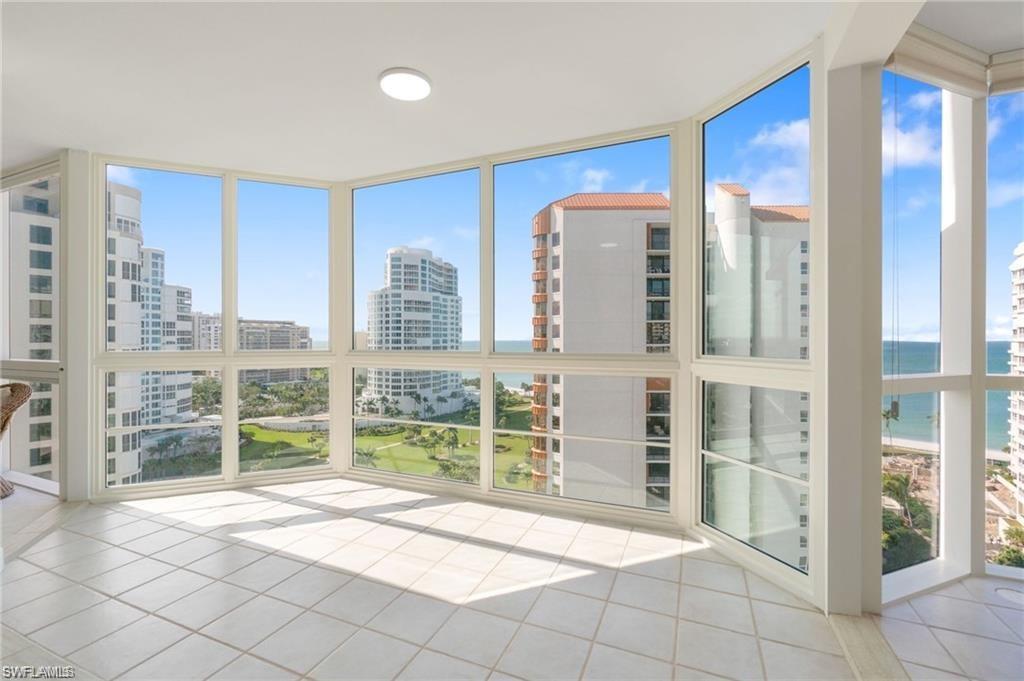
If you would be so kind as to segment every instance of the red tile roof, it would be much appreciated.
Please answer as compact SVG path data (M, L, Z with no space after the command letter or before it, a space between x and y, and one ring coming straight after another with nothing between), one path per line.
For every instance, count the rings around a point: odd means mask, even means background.
M764 222L808 222L810 217L810 210L808 205L768 205L764 206L751 206L751 215Z
M749 190L748 190L740 184L736 183L720 183L716 186L730 194L737 196L749 196Z
M670 201L663 194L656 192L648 193L577 193L555 201L550 205L572 210L627 210L650 209L670 209Z

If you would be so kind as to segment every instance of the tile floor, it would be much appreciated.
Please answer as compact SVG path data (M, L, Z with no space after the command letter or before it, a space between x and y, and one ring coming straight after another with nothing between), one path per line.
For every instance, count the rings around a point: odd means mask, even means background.
M572 679L853 678L827 620L815 610L689 538L524 511L340 479L81 507L7 563L2 572L2 656L7 664L72 664L85 679Z
M47 531L63 517L77 508L77 504L61 504L57 497L39 492L25 487L17 486L14 494L0 502L0 532L2 555L12 555Z
M343 479L335 479L104 505L84 505L62 512L58 527L39 535L2 569L0 654L5 664L73 664L80 679L609 679L826 679L854 677L828 622L818 611L689 538L430 495ZM997 580L970 580L888 609L877 621L912 678L945 678L945 674L996 680L1021 670L1024 602L1005 602Z
M1018 581L989 577L968 577L953 584L887 607L876 621L911 679L1024 679L1024 584Z

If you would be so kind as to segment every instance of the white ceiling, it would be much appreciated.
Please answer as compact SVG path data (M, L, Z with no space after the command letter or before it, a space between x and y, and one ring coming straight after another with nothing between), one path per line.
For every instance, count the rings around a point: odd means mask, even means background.
M823 31L832 7L829 3L569 4L77 4L21 4L3 3L2 162L7 169L65 147L154 159L326 179L348 179L675 120L695 113L806 44ZM378 90L377 73L393 65L423 69L433 80L435 94L421 103L402 103L388 99Z
M1018 0L985 1L969 0L931 0L922 9L917 17L916 22L985 53L992 54L1024 48L1024 2Z

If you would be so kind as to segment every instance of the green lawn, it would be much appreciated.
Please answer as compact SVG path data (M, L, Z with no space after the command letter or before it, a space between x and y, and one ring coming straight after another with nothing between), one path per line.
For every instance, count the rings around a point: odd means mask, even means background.
M270 430L255 424L246 424L239 427L243 434L251 439L239 447L239 467L241 472L249 472L295 468L304 466L323 465L328 462L328 445L326 439L320 440L315 446L310 440L311 432L294 432ZM327 436L326 430L322 435Z

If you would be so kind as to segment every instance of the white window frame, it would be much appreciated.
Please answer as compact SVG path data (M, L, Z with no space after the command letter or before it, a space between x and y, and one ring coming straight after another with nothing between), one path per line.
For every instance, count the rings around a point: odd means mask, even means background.
M693 452L690 463L692 532L713 541L724 554L748 564L816 604L825 607L827 562L826 543L827 516L825 436L828 425L828 404L819 377L826 367L828 290L827 285L824 184L816 179L824 176L825 87L822 42L820 38L696 116L691 123L691 185L692 233L691 246L693 278L691 305L691 380L689 396L691 423L689 449ZM809 180L810 192L809 253L809 358L792 360L704 354L704 344L704 220L703 125L806 64L810 70L810 119ZM808 513L811 519L808 537L809 570L806 574L702 521L704 485L702 459L703 435L702 395L704 383L725 383L808 393L810 410L809 473L806 488L809 498Z
M57 480L46 480L33 475L13 470L0 471L11 482L64 498L67 459L65 449L68 431L65 406L67 402L64 376L67 348L65 329L67 325L67 253L68 244L66 219L68 207L65 183L67 164L67 153L62 154L5 174L0 179L0 190L6 190L56 175L61 180L60 201L61 218L60 227L52 245L58 263L54 272L58 281L55 289L58 311L56 318L57 326L56 343L58 358L49 360L0 358L0 383L11 381L49 383L58 386L52 409L57 416L57 427L54 435L57 442ZM3 347L7 348L9 337L8 274L2 266L9 254L10 244L5 237L0 244L0 331ZM5 446L3 467L9 465L9 453ZM29 406L25 404L23 414L27 414Z

